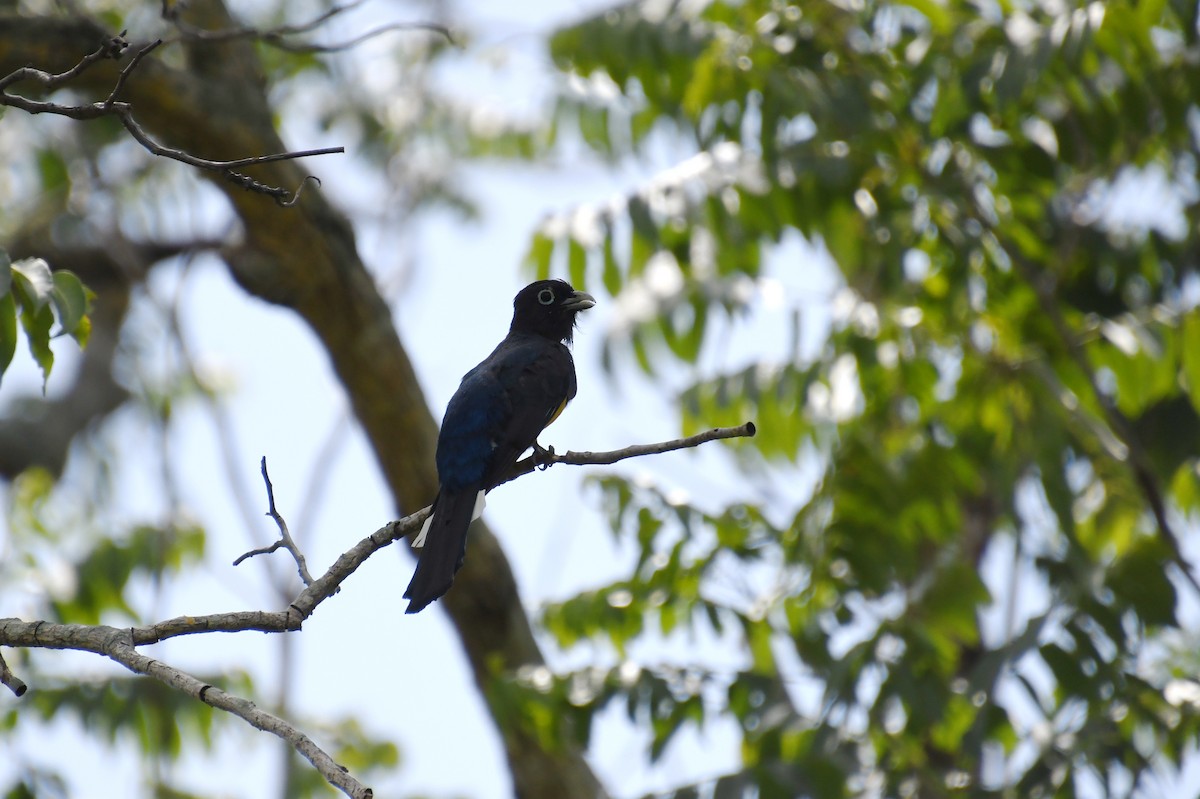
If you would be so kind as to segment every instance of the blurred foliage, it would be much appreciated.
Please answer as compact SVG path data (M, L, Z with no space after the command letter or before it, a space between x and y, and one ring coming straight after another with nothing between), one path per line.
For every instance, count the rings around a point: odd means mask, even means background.
M159 453L137 450L93 424L72 443L70 470L60 485L48 471L28 468L5 487L5 519L0 531L0 614L72 623L124 625L156 622L173 583L202 566L206 533L183 506L167 445L181 408L223 400L210 376L192 363L169 288L177 274L230 234L235 217L196 171L145 152L115 120L72 121L0 108L9 157L0 187L0 241L14 254L38 254L40 241L64 251L104 251L123 272L100 276L135 284L113 367ZM356 157L361 191L342 199L355 221L393 257L412 244L411 225L423 212L446 208L469 220L477 211L471 188L459 178L464 162L540 158L555 142L555 124L447 90L436 74L446 56L461 58L472 33L456 24L454 44L436 32L399 28L373 36L341 51L336 46L394 22L437 21L445 12L434 3L399 9L379 3L226 3L240 24L266 31L286 26L293 32L254 42L271 112L290 139L309 141L330 136ZM0 752L13 740L22 743L6 766L15 777L0 795L54 797L95 787L78 784L71 760L37 752L38 734L64 720L92 732L96 745L139 757L144 769L142 785L115 788L122 794L178 798L213 794L208 785L186 785L177 766L190 750L211 753L215 736L234 733L242 723L151 680L135 677L77 679L58 655L5 649L4 656L31 688L25 698L0 710ZM14 357L20 320L35 358L47 376L53 361L50 340L64 333L85 344L91 295L69 272L49 269L55 258L11 260L0 249L0 375ZM115 33L126 29L132 41L167 40L153 58L202 70L206 44L188 48L185 33L161 12L204 14L200 4L89 0L65 5L25 2L10 4L5 13L90 17ZM401 759L397 745L353 718L298 720L333 756L363 780L393 777ZM246 669L281 668L278 684L236 670L206 679L291 718L281 663L243 664ZM138 501L165 507L160 517L120 518L125 467L155 469L157 455L166 462L162 485L137 486ZM331 789L306 762L292 762L280 788L290 799L330 795ZM41 406L36 399L4 405L0 414L36 418ZM382 283L396 283L404 257L380 264ZM130 252L160 253L163 260L142 264ZM212 142L216 154L229 143Z
M678 399L681 433L754 419L760 434L741 445L745 500L725 507L702 506L646 484L609 476L599 482L614 532L637 547L637 565L626 578L546 608L541 622L564 647L595 640L611 645L617 665L563 674L516 675L505 690L538 734L587 736L596 711L615 700L653 734L647 756L654 761L681 727L732 718L740 731L743 771L671 795L745 797L1129 795L1175 778L1200 729L1193 656L1178 642L1195 639L1197 586L1176 544L1192 557L1200 498L1200 192L1197 188L1200 49L1196 3L806 3L740 2L626 4L555 33L549 50L570 80L556 113L606 160L640 154L660 135L694 141L696 154L618 203L571 208L534 234L528 260L539 275L565 269L574 283L608 290L618 307L604 356L610 368L629 355L651 379L693 375ZM772 262L772 245L799 235L827 254L837 272L829 322L813 355L763 359L724 373L707 354L760 317L767 286L802 286L826 268L816 262ZM700 630L740 640L746 666L732 675L695 660L639 668L629 653L656 636L693 641ZM818 479L766 504L753 475L817 465Z
M491 683L492 707L549 745L588 738L598 711L616 706L649 735L646 757L657 762L685 728L726 722L739 731L741 769L669 796L761 797L1126 795L1173 775L1200 730L1194 589L1159 516L1188 544L1200 513L1200 340L1197 158L1200 46L1195 3L1146 3L784 2L628 3L553 34L548 47L566 85L550 121L526 120L441 92L431 74L449 47L439 36L404 36L370 67L390 79L384 95L351 58L257 45L280 121L335 131L391 194L355 212L386 227L433 206L476 212L455 168L467 158L543 158L569 130L611 163L643 153L663 138L692 142L696 154L616 204L578 207L552 219L531 238L529 263L614 296L618 319L604 349L610 370L631 358L650 379L691 378L677 398L681 433L754 419L760 435L736 444L745 497L714 507L608 473L595 483L616 535L638 553L630 575L545 609L541 623L564 647L603 641L614 662L562 674L538 667ZM11 486L0 587L31 586L35 615L67 621L128 623L146 615L139 598L203 556L204 531L182 521L112 525L86 514L66 519L50 476L28 471ZM4 186L3 236L48 215L59 244L119 222L129 235L168 240L187 228L171 215L206 189L193 174L132 147L120 126L101 122L29 134ZM111 742L132 740L148 764L150 794L183 797L168 767L192 740L207 749L221 715L145 679L63 683L35 654L5 653L35 689L0 719L0 741L59 715L77 718ZM829 256L838 276L820 346L722 369L709 356L725 336L754 327L770 285L800 286L828 267L816 261L775 262L775 246L801 237ZM86 340L86 290L38 260L0 265L0 366L12 360L19 316L39 365L49 374L51 330ZM397 747L344 718L322 727L337 758L359 774L399 763ZM690 642L715 636L742 653L736 668L703 661L638 664L638 643L662 637ZM60 7L142 35L175 34L155 4L102 0ZM66 795L61 776L21 762L6 797ZM308 21L293 5L256 3L245 22L264 27ZM817 478L764 502L759 477L809 473ZM165 424L175 395L139 389ZM293 786L300 796L329 792L303 770ZM255 695L247 676L230 673L231 691ZM9 111L5 126L38 124Z
M214 709L160 682L135 676L119 676L97 682L46 682L30 693L31 707L46 721L72 715L90 731L111 744L124 735L133 735L140 749L152 758L176 759L181 755L184 737L199 743L207 750L213 746ZM196 675L204 682L234 693L244 693L253 688L249 676L238 671L222 674Z
M372 782L381 778L385 771L394 771L401 762L400 750L397 745L376 731L368 731L356 718L348 717L332 722L316 721L300 725L306 730L317 735L327 745L326 749L335 760L363 781ZM289 784L289 796L302 797L324 797L336 794L318 772L310 768L293 768Z
M52 476L43 469L29 469L9 486L4 521L8 536L0 562L0 583L11 590L28 592L28 617L70 623L121 625L139 621L147 587L157 592L161 583L202 559L205 531L193 525L134 525L126 529L109 529L88 502L79 503L71 490L57 487ZM136 676L79 679L79 675L43 669L51 661L32 652L7 652L10 662L33 688L0 716L0 740L38 735L39 725L73 719L104 744L131 743L146 756L148 783L161 794L159 766L175 760L183 753L185 740L211 749L215 716L211 708L160 682ZM58 796L47 786L64 784L48 763L29 767L11 791L29 790L36 796ZM239 694L253 689L248 675L231 671L200 678Z
M88 313L93 294L69 271L52 271L44 259L28 258L12 262L4 248L0 248L0 380L12 361L18 344L17 325L18 318L26 336L31 353L43 374L43 383L47 382L55 359L49 343L55 337L68 334L81 346L86 346L90 328ZM60 329L52 335L55 320Z

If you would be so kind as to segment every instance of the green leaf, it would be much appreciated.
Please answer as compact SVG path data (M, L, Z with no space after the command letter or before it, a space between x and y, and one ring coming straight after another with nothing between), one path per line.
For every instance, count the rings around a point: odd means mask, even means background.
M1200 310L1193 309L1183 316L1181 327L1181 342L1180 346L1183 378L1183 382L1190 400L1195 409L1200 413Z
M43 191L63 191L69 188L70 184L69 171L66 162L61 154L53 150L44 149L38 151L37 156L38 167Z
M15 300L11 292L0 296L0 380L13 359L17 343L17 318Z
M654 222L649 205L645 199L639 195L635 195L628 200L627 208L635 236L635 241L640 237L651 250L656 248L659 238L658 229Z
M50 306L45 305L31 307L27 306L22 308L20 318L27 337L30 351L43 373L43 392L54 364L54 355L49 346L50 338L50 331L54 321L54 315Z
M31 306L35 311L39 311L51 300L54 284L50 268L46 261L40 258L30 258L14 262L11 266L14 284L22 294L20 298L24 306Z
M1060 691L1071 697L1085 697L1091 694L1090 682L1080 667L1079 660L1074 654L1069 653L1057 644L1049 643L1040 647L1040 654L1054 676Z
M537 279L546 279L550 276L551 260L555 245L555 241L544 233L540 231L533 234L525 260L526 267L532 269Z
M1170 234L1124 219L1118 226L1081 220L1088 186L1117 186L1127 168L1190 166L1195 147L1189 110L1200 104L1200 85L1183 68L1199 43L1194 2L1109 3L1062 15L1006 2L984 17L962 0L903 0L895 5L713 0L697 11L669 2L656 15L634 2L571 26L552 40L553 58L576 76L608 75L615 98L563 101L557 113L607 156L645 157L670 135L714 157L711 172L677 169L631 193L614 239L558 256L554 269L596 267L609 293L619 292L659 251L672 254L685 273L685 290L657 301L604 349L628 348L647 377L675 395L684 433L755 419L761 435L729 446L739 459L729 476L749 512L718 516L656 500L629 484L611 523L624 544L636 533L636 565L616 582L551 609L547 625L564 641L596 640L634 652L653 625L681 639L706 617L738 641L748 672L733 675L724 707L705 709L740 721L741 770L728 795L844 797L856 790L847 775L878 774L877 794L1071 795L1075 773L1127 769L1135 785L1153 761L1176 765L1200 726L1200 709L1164 706L1160 690L1143 691L1136 677L1148 664L1180 675L1196 671L1161 663L1179 600L1168 576L1174 556L1159 549L1141 482L1105 429L1103 410L1072 348L1078 341L1160 483L1191 522L1200 510L1200 309L1184 311L1200 230L1189 224ZM668 680L644 680L627 692L633 722L653 733L640 754L657 758L691 699ZM1029 764L997 686L1029 689L1035 708L1054 724L1085 713L1068 748L1047 747ZM823 708L791 727L756 676L783 665L789 646L802 661ZM1050 596L1054 612L1015 637L981 635L980 623L1030 588ZM832 313L786 342L777 320L809 309L808 291L832 299ZM1035 565L988 589L979 570L1007 552ZM951 786L963 775L976 775L989 747L1002 755L995 785ZM755 163L753 174L718 170L717 154L730 147ZM690 651L676 669L701 671L713 661ZM750 521L759 516L792 519L776 531ZM903 261L909 250L924 254L919 277ZM1056 678L1034 686L1023 662ZM830 259L794 255L796 239ZM811 763L830 772L821 789ZM678 789L677 799L713 790ZM745 299L742 284L764 290Z
M77 343L79 347L85 348L90 340L90 334L92 330L92 325L90 316L85 315L77 324L74 331L68 333ZM89 293L89 302L91 296Z
M586 269L587 261L586 252L582 244L572 237L568 243L568 278L572 286L583 288L586 284Z
M952 29L954 22L944 5L933 0L902 0L902 4L911 7L924 15L936 33L943 34Z
M1175 610L1177 602L1175 589L1166 572L1166 568L1171 561L1170 549L1158 538L1143 537L1130 547L1124 556L1115 563L1109 574L1108 583L1117 596L1130 603L1145 624L1163 626L1176 624Z
M1182 463L1177 469L1172 479L1170 493L1175 502L1184 513L1194 513L1200 509L1200 460L1192 458Z
M619 293L622 283L621 273L614 254L613 236L610 229L605 237L603 245L603 260L602 281L607 292L614 297Z
M947 566L937 576L925 597L923 603L931 632L942 635L973 646L979 639L977 610L991 601L990 593L971 564L957 562Z
M52 276L54 287L51 297L58 312L59 323L64 334L75 336L89 310L89 300L88 291L76 275L69 271L63 270L54 272Z

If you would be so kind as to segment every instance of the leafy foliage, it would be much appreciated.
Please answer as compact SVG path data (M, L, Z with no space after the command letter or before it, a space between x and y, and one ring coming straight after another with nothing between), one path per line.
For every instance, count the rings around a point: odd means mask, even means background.
M361 774L367 779L376 780L387 770L394 770L400 763L400 751L396 744L374 731L369 731L356 719L348 717L331 722L305 725L320 733L323 740L330 742L330 752L337 762L357 774ZM288 795L299 797L314 797L327 796L331 793L328 785L317 772L310 769L297 769L291 774Z
M54 359L50 346L52 328L57 318L59 329L55 336L68 335L85 347L90 330L88 313L92 295L74 274L68 271L53 272L44 260L37 258L24 259L12 262L5 251L0 247L0 379L11 362L17 346L17 318L26 334L31 354L43 372L44 380L48 380Z
M1134 792L1151 772L1172 776L1198 732L1196 637L1185 610L1197 591L1178 546L1200 509L1200 337L1195 128L1200 58L1195 5L1129 2L987 6L949 2L746 2L627 4L558 32L548 45L569 86L548 125L515 123L435 92L425 67L447 49L440 42L394 55L405 82L377 104L331 58L260 45L266 81L281 102L308 92L304 107L403 191L386 206L398 219L434 203L474 211L450 165L468 157L538 158L570 126L600 157L616 162L667 136L695 142L695 154L616 205L571 209L532 236L529 263L614 295L619 313L604 354L611 370L630 356L650 379L691 375L677 403L682 432L754 418L761 434L736 448L745 483L737 500L693 502L661 487L610 476L597 482L616 537L637 548L631 574L546 609L541 623L564 646L603 641L614 661L563 675L535 668L491 682L489 704L503 724L525 724L547 748L588 737L598 710L617 702L649 735L648 759L660 759L684 727L732 718L741 736L742 767L707 786L682 785L672 796L1051 795ZM203 532L173 521L69 534L47 473L26 471L9 490L13 544L0 566L5 586L57 567L74 579L38 596L44 616L83 622L140 617L136 594L201 557ZM112 739L133 737L149 763L171 762L189 736L207 745L215 723L209 709L136 680L56 687L33 656L15 664L48 690L32 696L39 714L73 713ZM754 330L770 282L802 283L820 264L778 262L776 244L802 237L829 256L838 274L819 346L714 369L708 356L729 331ZM40 197L59 214L90 192L126 212L138 191L160 198L167 179L144 152L115 177L96 166L128 142L119 125L93 124L29 148ZM87 290L39 260L0 263L0 373L13 359L19 318L35 358L48 376L53 334L87 340ZM337 758L358 772L397 763L398 750L345 718L325 727ZM742 654L736 667L713 665L684 645L679 662L638 664L638 643L657 637L689 644L710 633ZM66 794L58 777L21 764L11 796ZM115 31L146 17L144 7L122 1L90 4ZM816 474L782 497L758 491L759 476ZM266 4L252 24L295 24L286 4ZM1158 213L1142 214L1135 191L1156 184ZM0 720L3 736L20 736L23 719L11 711ZM318 790L305 772L294 786L300 795ZM159 795L185 795L157 781Z
M738 3L627 5L560 31L551 40L551 54L579 87L607 87L566 97L558 109L606 159L639 152L654 132L694 139L698 153L614 206L580 207L551 220L534 237L528 260L541 275L564 263L573 281L609 290L619 308L605 357L628 352L651 378L685 365L697 378L678 398L683 432L755 419L760 470L816 464L819 478L790 498L793 508L761 507L749 481L738 504L714 508L667 500L664 491L610 477L601 482L614 529L638 547L637 566L628 578L549 607L542 623L565 646L602 639L622 657L643 637L704 627L739 633L749 668L731 676L720 702L697 713L650 715L654 759L678 726L720 713L739 719L745 770L716 783L724 796L1056 795L1133 790L1150 774L1173 773L1200 727L1197 705L1166 692L1183 597L1199 591L1178 542L1196 523L1200 410L1195 112L1200 97L1195 7L1121 2L980 9L969 3L802 4L754 0ZM704 364L718 334L761 311L757 287L796 265L771 263L771 245L798 234L827 252L839 273L831 321L816 355L713 373ZM618 697L634 703L662 673L625 683L606 674L590 700L571 690L584 672L543 680L540 718L587 725L592 710ZM1157 213L1137 213L1134 185L1156 182L1162 195ZM807 698L785 687L802 677L816 686ZM703 661L670 667L704 674Z
M29 469L18 477L9 489L5 523L10 535L0 573L0 581L9 586L36 587L34 610L41 619L88 624L140 620L134 597L148 585L155 586L201 559L206 535L199 527L183 525L163 527L141 523L126 530L99 530L87 511L72 513L70 491L56 489L53 477L42 469ZM182 756L185 741L193 741L207 749L212 746L215 717L212 708L162 683L132 675L89 681L43 669L48 658L31 657L17 663L36 688L0 718L0 737L26 735L39 718L44 721L73 718L107 744L134 743L150 763L168 763ZM252 688L248 675L232 671L202 678L214 685L241 692ZM62 783L56 774L34 770L20 782L39 795L56 795L42 784ZM52 572L61 575L59 587L48 590L43 576Z
M187 341L172 341L183 328L156 275L189 268L195 255L232 229L237 216L194 171L157 159L130 141L128 131L110 119L82 123L8 110L5 123L13 153L0 235L12 252L45 254L12 264L0 249L0 375L15 356L20 320L33 355L47 377L53 362L52 338L67 334L86 344L92 296L51 251L65 253L97 291L97 341L113 342L115 379L162 441L164 461L178 408L199 399L221 401L192 360ZM330 135L370 169L358 170L363 206L355 211L356 223L400 242L413 238L400 232L423 212L442 205L467 218L476 213L473 197L458 175L464 160L535 158L554 142L555 128L541 120L518 120L504 108L483 106L475 96L453 97L434 74L444 54L459 56L462 50L433 32L373 25L370 21L398 22L396 10L352 3L318 8L278 2L233 9L229 27L266 30L281 26L293 32L254 43L263 68L246 71L269 87L273 108L245 104L255 93L222 99L234 117L276 119L289 138L310 140ZM0 594L19 614L63 622L124 624L159 620L144 599L170 591L173 575L197 568L204 555L205 533L178 507L165 508L163 518L114 521L112 475L118 463L141 470L156 459L122 441L111 449L98 425L88 425L72 444L69 483L91 468L96 506L76 509L48 470L27 469L6 486L8 525L0 535ZM77 719L96 732L95 743L138 753L147 767L145 795L185 798L173 766L192 748L206 751L224 716L189 698L138 679L76 685L52 668L57 659L6 649L5 657L33 687L30 700L2 716L0 743L35 740L42 715ZM167 39L151 59L201 73L223 44L198 44L169 17L178 11L198 27L210 26L216 4L148 6L127 0L98 0L73 6L22 8L19 14L88 25L92 18L114 33L126 29L133 40ZM352 717L302 722L339 762L366 779L379 779L399 764L399 748ZM17 781L0 787L0 794L54 796L69 793L72 763L50 761L59 773L43 772L16 752L8 765ZM306 763L294 762L281 788L289 797L326 795L330 789ZM255 151L222 129L223 137L204 146L173 139L174 145L201 154ZM184 495L166 468L161 498L139 486L137 501L179 503ZM231 669L231 689L265 706L275 699ZM104 100L112 83L97 93L82 80L71 80L71 101ZM18 402L4 424L43 412L41 405ZM305 45L350 42L367 33L343 52L304 51ZM103 376L93 368L77 384L79 397ZM138 116L156 138L162 132L140 102ZM157 87L173 106L179 89L165 82ZM144 63L133 81L155 79ZM280 656L280 683L291 668ZM90 248L112 259L88 258ZM403 283L382 274L381 284ZM68 47L53 56L71 59Z

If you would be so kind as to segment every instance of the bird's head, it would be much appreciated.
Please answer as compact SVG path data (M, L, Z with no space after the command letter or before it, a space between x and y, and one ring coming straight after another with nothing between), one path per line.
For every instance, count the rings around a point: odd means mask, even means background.
M517 294L514 300L514 314L510 330L514 332L533 333L557 341L571 342L576 314L595 305L594 297L584 292L574 290L570 284L561 280L541 280L528 285Z

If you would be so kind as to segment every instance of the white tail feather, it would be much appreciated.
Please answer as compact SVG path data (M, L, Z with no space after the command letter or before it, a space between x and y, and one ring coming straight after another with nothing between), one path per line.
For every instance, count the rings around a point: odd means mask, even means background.
M418 536L411 542L411 547L415 549L423 548L434 517L431 512L424 522ZM482 490L478 492L472 514L471 520L473 521L481 517L483 511L486 505L486 492Z
M411 547L415 549L419 549L424 547L427 535L431 526L433 518L433 514L431 513L424 522L417 537L411 542Z

